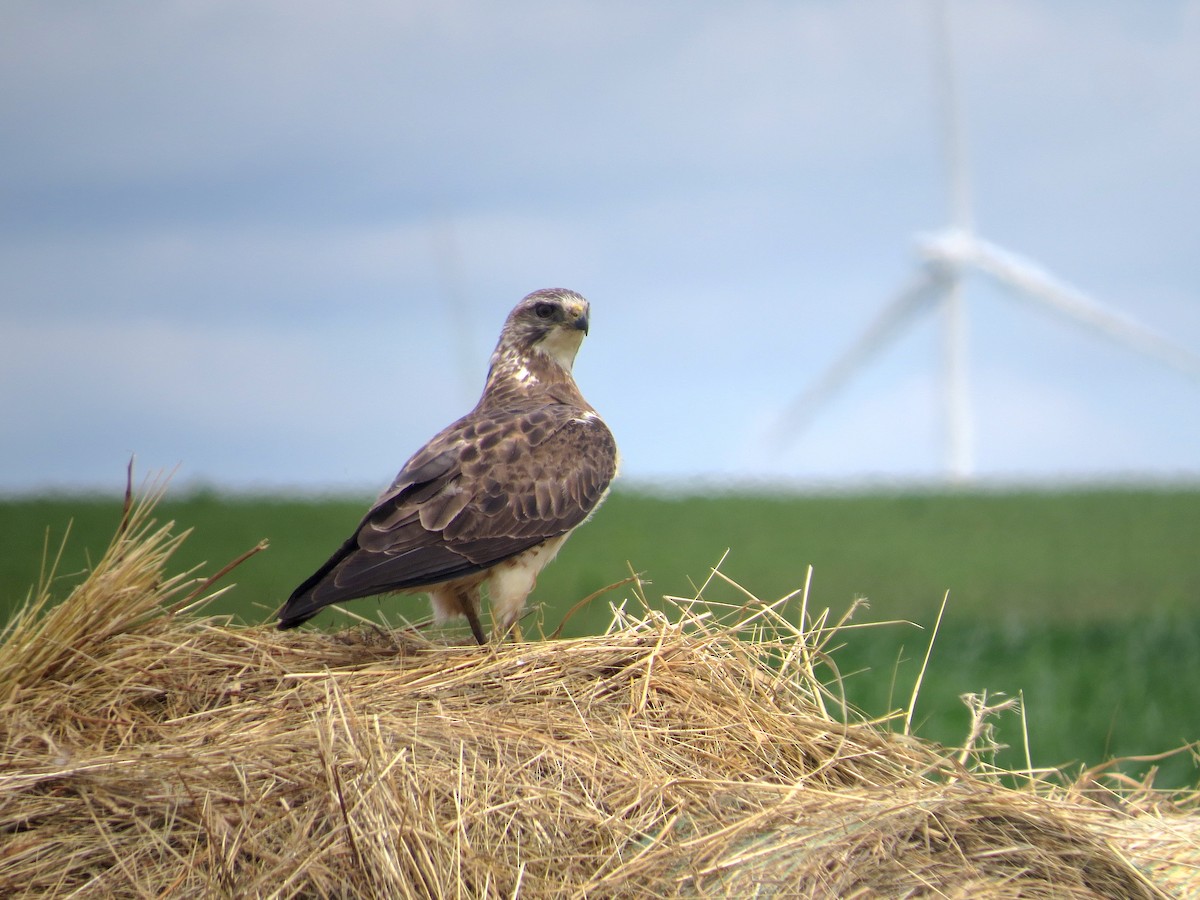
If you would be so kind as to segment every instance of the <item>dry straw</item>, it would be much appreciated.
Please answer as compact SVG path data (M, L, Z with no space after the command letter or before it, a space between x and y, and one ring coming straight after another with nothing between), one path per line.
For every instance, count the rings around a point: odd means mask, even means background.
M156 490L128 507L112 546L64 602L53 606L45 582L0 637L0 895L102 897L600 897L687 896L1057 898L1194 896L1200 889L1196 816L1148 794L1089 789L1008 788L964 756L851 715L836 715L836 678L818 679L835 626L803 612L804 631L788 623L781 606L748 599L738 610L679 600L669 616L646 609L636 585L605 636L481 647L437 644L418 633L359 625L335 634L238 627L195 613L212 583L164 571L183 536L151 519Z

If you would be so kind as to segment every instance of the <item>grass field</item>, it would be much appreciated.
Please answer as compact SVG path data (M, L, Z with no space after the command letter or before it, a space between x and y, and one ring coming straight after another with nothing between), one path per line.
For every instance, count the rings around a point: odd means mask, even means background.
M1200 739L1200 490L1111 490L1050 493L902 493L869 495L662 497L619 491L544 573L532 601L541 604L547 632L577 600L627 575L631 565L651 582L648 594L690 597L728 549L722 572L762 600L774 600L803 586L808 565L815 569L808 607L840 615L860 596L871 606L855 615L856 623L903 619L926 627L891 625L846 631L834 658L853 702L874 716L907 704L944 593L951 595L916 708L917 733L953 745L965 739L969 716L958 695L973 691L1024 696L1033 765L1097 764L1113 756L1149 755ZM272 546L236 571L237 586L213 609L248 622L266 622L293 586L312 571L355 525L370 498L306 500L197 494L164 500L158 516L195 530L177 556L179 568L205 563L209 573L266 537ZM120 500L74 497L0 500L0 617L21 600L38 575L48 530L53 550L72 521L70 538L60 566L59 596L105 545L118 519ZM568 623L568 635L598 631L609 621L607 601L630 596L625 587L595 602ZM373 617L383 610L421 620L428 605L410 598L383 598L352 603L357 612ZM997 761L1014 768L1024 764L1021 721L1011 712L998 720L999 740L1016 746ZM1162 762L1158 784L1179 787L1200 781L1194 761L1185 755ZM718 580L705 593L711 600L740 601L740 593ZM327 626L339 619L327 612L317 622ZM1148 764L1124 767L1140 777Z

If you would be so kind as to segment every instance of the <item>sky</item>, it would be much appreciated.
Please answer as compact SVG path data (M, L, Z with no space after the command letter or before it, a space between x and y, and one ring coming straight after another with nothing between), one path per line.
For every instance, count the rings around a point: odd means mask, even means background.
M237 490L377 490L429 436L474 405L504 316L526 292L559 285L590 298L593 325L574 369L582 390L615 432L629 485L937 483L945 471L940 319L930 311L862 367L792 441L772 440L783 412L865 329L915 272L917 237L946 228L949 214L934 6L926 2L714 2L359 0L336 4L215 0L155 3L6 0L0 21L0 492L121 488L131 454L140 472L177 469L176 482ZM956 78L977 233L1200 355L1200 2L950 0ZM1200 480L1200 383L974 276L965 281L974 476L986 483Z

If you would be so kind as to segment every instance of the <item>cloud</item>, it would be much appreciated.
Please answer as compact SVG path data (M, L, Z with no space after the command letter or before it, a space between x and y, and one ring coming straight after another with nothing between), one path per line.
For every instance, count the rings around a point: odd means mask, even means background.
M6 476L8 483L67 482L93 485L108 482L123 459L136 452L150 467L184 466L183 475L245 484L382 479L431 433L454 402L453 388L427 376L440 362L427 353L381 356L376 347L358 357L334 335L221 328L177 327L169 323L149 320L24 326L6 331L0 366L0 407L7 423Z

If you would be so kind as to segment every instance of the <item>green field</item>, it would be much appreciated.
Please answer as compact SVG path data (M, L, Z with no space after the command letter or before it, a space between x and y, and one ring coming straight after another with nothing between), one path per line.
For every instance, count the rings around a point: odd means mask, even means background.
M930 627L946 591L951 595L916 709L917 733L953 745L964 739L969 717L958 695L984 691L1023 695L1034 766L1097 764L1111 757L1154 754L1200 739L1200 490L1111 489L1049 493L891 493L867 495L660 497L618 491L543 574L532 602L541 604L547 632L577 600L627 575L631 565L651 582L648 594L689 597L727 551L722 572L762 600L774 600L803 586L809 564L814 568L809 608L841 614L859 596L871 605L856 615L856 623L900 619ZM268 621L282 600L353 529L370 498L299 500L200 494L165 499L157 516L195 530L176 557L180 569L204 563L209 573L266 537L272 546L236 571L237 586L213 608L248 622ZM73 520L56 593L61 596L106 544L120 513L117 499L63 497L0 500L0 615L5 615L37 579L48 532L54 548ZM907 703L930 632L903 624L845 631L835 658L853 702L875 716ZM596 601L570 621L566 634L596 632L609 622L608 602L631 596L628 586ZM358 600L352 608L373 618L384 608L416 620L426 617L426 602L411 597ZM1011 713L997 720L1000 740L1017 746L998 759L1010 768L1024 765L1021 721ZM1179 787L1200 781L1194 761L1185 755L1162 762L1157 784ZM711 600L740 601L739 592L719 581L705 593ZM327 627L343 619L327 612L315 621ZM1122 770L1141 776L1147 766L1127 765Z

